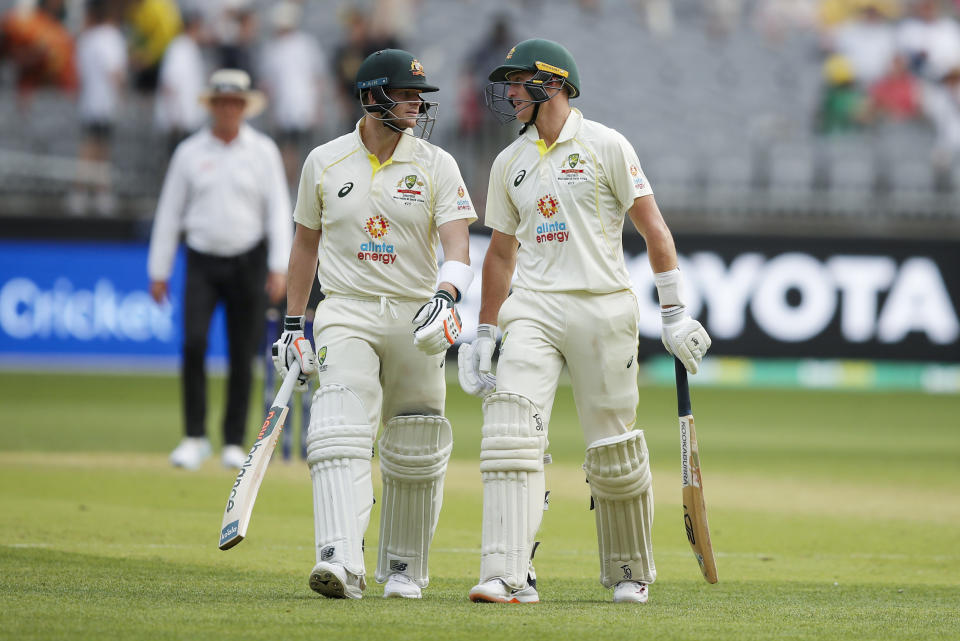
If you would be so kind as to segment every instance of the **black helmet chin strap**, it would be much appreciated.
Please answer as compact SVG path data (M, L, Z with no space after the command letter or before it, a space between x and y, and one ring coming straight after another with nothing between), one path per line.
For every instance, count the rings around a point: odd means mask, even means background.
M529 121L525 122L521 128L518 135L523 135L529 126L535 124L539 111L541 103L539 102L535 102L533 108L532 115Z

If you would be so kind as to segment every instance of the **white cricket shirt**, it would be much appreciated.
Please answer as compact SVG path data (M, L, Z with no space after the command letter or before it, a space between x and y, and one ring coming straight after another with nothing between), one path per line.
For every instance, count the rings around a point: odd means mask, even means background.
M268 250L268 270L275 272L286 273L291 248L293 231L290 222L290 199L278 147L269 137L244 124L236 138L226 144L206 127L186 139L175 150L164 181L152 230L148 262L148 273L151 280L167 280L170 275L180 234L184 232L186 246L201 253L225 257L238 255L251 249L266 237Z
M86 29L78 36L76 46L76 62L80 85L78 100L78 108L81 119L85 121L102 122L112 122L116 119L120 100L120 88L118 84L126 71L127 61L126 43L120 30L111 24L103 24Z
M391 158L381 165L363 144L359 131L361 119L354 131L314 149L305 161L294 216L297 223L322 232L318 271L319 282L325 295L427 299L435 292L438 272L437 251L439 240L437 228L447 222L464 219L476 220L473 206L455 160L439 147L411 135L402 135Z
M485 225L517 238L520 244L516 285L538 291L580 291L606 293L630 288L631 284L623 256L622 233L625 214L636 198L653 194L631 144L619 132L584 118L579 110L572 109L555 143L548 149L533 126L497 156L491 170L486 209Z

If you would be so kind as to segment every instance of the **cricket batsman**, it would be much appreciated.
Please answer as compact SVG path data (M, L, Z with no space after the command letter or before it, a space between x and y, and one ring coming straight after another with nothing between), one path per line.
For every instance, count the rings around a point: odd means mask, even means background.
M568 102L580 95L580 78L574 58L564 46L542 38L520 42L490 74L486 103L503 122L521 121L520 137L498 155L491 169L485 219L493 234L484 261L478 338L459 349L459 378L464 391L484 398L480 465L484 489L480 581L468 594L473 602L535 603L539 601L532 559L545 501L544 459L552 406L563 364L567 366L586 446L585 469L596 517L602 586L613 589L613 601L645 603L656 575L651 542L653 507L650 465L643 432L636 427L638 329L638 307L623 256L622 233L625 212L646 241L662 310L663 345L694 374L712 341L702 326L687 314L674 242L631 145L621 133L587 119ZM498 326L503 332L497 372L491 363ZM511 279L516 267L517 277L511 293Z
M309 579L310 588L328 598L360 598L366 586L363 541L374 499L370 468L374 439L383 424L378 446L383 483L376 581L385 583L384 597L420 598L428 582L428 552L441 507L444 478L452 444L452 429L444 414L445 392L444 357L461 330L455 304L471 284L468 225L477 218L457 165L451 155L426 140L435 121L435 105L420 96L439 89L428 83L422 64L406 51L386 49L368 56L356 72L356 94L365 113L355 130L313 150L304 163L294 215L296 230L288 268L287 315L283 333L273 348L276 370L283 376L296 359L305 377L318 376L307 437L308 462L313 483L316 562ZM315 312L313 348L303 333L305 308L315 272L325 296ZM438 272L438 242L446 259Z

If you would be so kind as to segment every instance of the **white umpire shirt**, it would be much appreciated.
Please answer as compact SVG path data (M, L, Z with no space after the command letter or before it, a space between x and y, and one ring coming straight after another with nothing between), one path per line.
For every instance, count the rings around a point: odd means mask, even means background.
M232 142L225 143L205 128L186 139L178 146L171 160L161 193L153 226L148 261L148 273L151 280L167 281L170 276L181 232L188 247L200 253L224 257L236 256L250 250L267 237L268 269L273 272L286 272L291 248L293 231L290 222L290 200L278 147L269 137L244 124Z
M582 291L601 294L628 289L632 286L623 256L622 233L625 215L636 199L653 193L631 144L619 132L584 118L579 110L572 109L555 143L548 148L533 126L498 155L491 169L485 220L486 226L519 239L516 286L537 291Z
M459 219L476 220L473 206L456 162L450 154L430 143L411 135L402 134L391 158L382 164L363 144L359 131L361 119L354 131L314 149L304 163L294 217L297 223L322 232L318 276L324 295L426 299L435 292L438 273L438 226Z

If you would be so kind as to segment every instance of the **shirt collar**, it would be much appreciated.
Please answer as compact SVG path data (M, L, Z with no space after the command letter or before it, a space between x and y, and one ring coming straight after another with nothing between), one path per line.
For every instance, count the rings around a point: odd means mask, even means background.
M240 126L237 137L228 143L217 137L213 134L212 129L209 125L203 130L208 143L216 144L222 146L228 147L236 145L244 145L249 141L252 135L252 128L244 122Z
M408 162L412 160L414 154L416 142L412 129L408 128L400 137L397 145L391 157L392 162ZM355 124L354 134L356 139L356 143L370 155L370 151L366 147L360 134L360 129L364 116Z
M554 145L562 143L572 139L577 135L583 120L583 114L576 108L571 108L570 112ZM542 138L541 137L535 124L525 130L524 136L534 143Z

